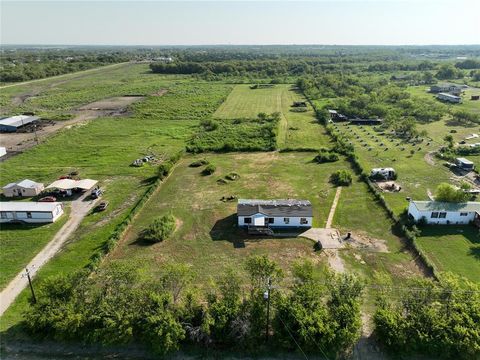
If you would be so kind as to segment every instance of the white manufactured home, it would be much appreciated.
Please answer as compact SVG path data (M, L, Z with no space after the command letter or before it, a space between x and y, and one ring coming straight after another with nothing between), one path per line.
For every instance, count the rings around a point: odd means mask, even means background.
M472 222L478 222L480 219L480 202L453 203L432 201L412 201L409 202L408 213L409 217L416 221L421 221L423 217L427 224L468 224Z
M296 200L292 199L284 200L269 200L247 199L239 199L237 206L238 225L245 228L252 227L285 228L290 228L303 227L308 228L312 226L313 212L311 203L307 200Z
M41 193L44 189L44 184L40 183L27 179L24 180L17 183L10 183L3 187L3 195L6 197L32 197L37 195Z
M438 93L437 95L437 99L453 103L460 103L462 102L462 98L459 96L448 93Z
M37 223L53 223L64 213L63 204L59 202L16 202L13 201L9 202L0 202L0 223L16 222Z

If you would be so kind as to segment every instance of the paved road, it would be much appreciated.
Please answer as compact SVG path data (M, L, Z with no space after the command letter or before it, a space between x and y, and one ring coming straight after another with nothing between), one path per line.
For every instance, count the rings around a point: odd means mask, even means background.
M60 229L54 237L30 262L27 266L31 271L32 276L59 251L70 236L78 227L82 220L93 207L97 200L85 200L89 193L87 193L78 199L71 202L71 210L69 219L67 221ZM0 317L5 312L22 290L28 286L28 282L27 278L23 277L24 271L22 270L8 285L0 294Z

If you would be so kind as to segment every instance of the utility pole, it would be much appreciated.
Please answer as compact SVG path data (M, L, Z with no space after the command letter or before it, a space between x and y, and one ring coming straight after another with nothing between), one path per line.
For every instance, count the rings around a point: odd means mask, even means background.
M266 343L268 343L269 337L269 327L270 307L270 296L271 284L271 280L272 279L268 278L267 290L264 293L264 299L266 300L267 304L267 313L266 326L266 330L265 335Z
M26 276L28 280L32 295L34 305L37 301L34 290L31 279L30 272L28 268L27 269L26 267L24 276Z

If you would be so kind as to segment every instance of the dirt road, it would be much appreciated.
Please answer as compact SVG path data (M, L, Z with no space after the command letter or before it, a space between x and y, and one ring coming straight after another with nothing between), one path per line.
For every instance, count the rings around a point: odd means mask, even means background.
M333 221L333 219L338 203L342 188L343 187L339 186L336 191L335 197L331 207L325 227L328 229L331 228L331 225Z
M71 210L69 219L67 221L54 237L30 262L26 267L31 270L32 276L59 251L71 235L77 228L82 220L95 205L97 200L87 200L89 192L77 199L71 202ZM27 278L23 277L24 271L16 275L16 276L0 294L0 317L6 311L20 293L28 284Z
M22 82L10 84L8 85L0 86L0 89L3 89L17 86L26 85L39 82L55 79L58 79L68 77L76 77L77 75L81 75L88 74L93 72L100 71L110 68L119 66L127 64L129 64L128 62L124 62L122 63L117 63L115 64L102 66L77 72L65 74L39 79L38 79Z

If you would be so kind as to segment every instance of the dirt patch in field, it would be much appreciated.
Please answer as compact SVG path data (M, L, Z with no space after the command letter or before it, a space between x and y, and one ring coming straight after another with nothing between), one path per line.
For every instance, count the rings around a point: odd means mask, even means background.
M402 188L399 184L394 181L376 181L375 183L380 190L384 192L392 192L392 193L396 192L400 192L402 189Z
M434 157L434 153L435 152L431 151L427 153L426 153L424 157L425 162L430 165L434 166L435 164Z
M151 96L162 96L166 93L167 93L168 90L166 89L160 89L160 90L156 92L151 94Z
M358 249L367 250L371 252L382 252L386 253L389 252L387 245L385 240L376 239L362 233L352 233L350 239L343 240L345 244L347 244L353 247Z
M62 121L42 120L38 123L42 125L37 127L36 135L34 131L28 132L6 133L0 133L0 146L6 147L8 156L0 158L2 161L40 143L53 134L64 128L69 128L75 125L84 124L88 121L99 117L118 116L124 116L128 115L127 110L129 105L144 98L140 96L125 96L110 98L88 104L81 107L72 112L76 115L73 119Z

